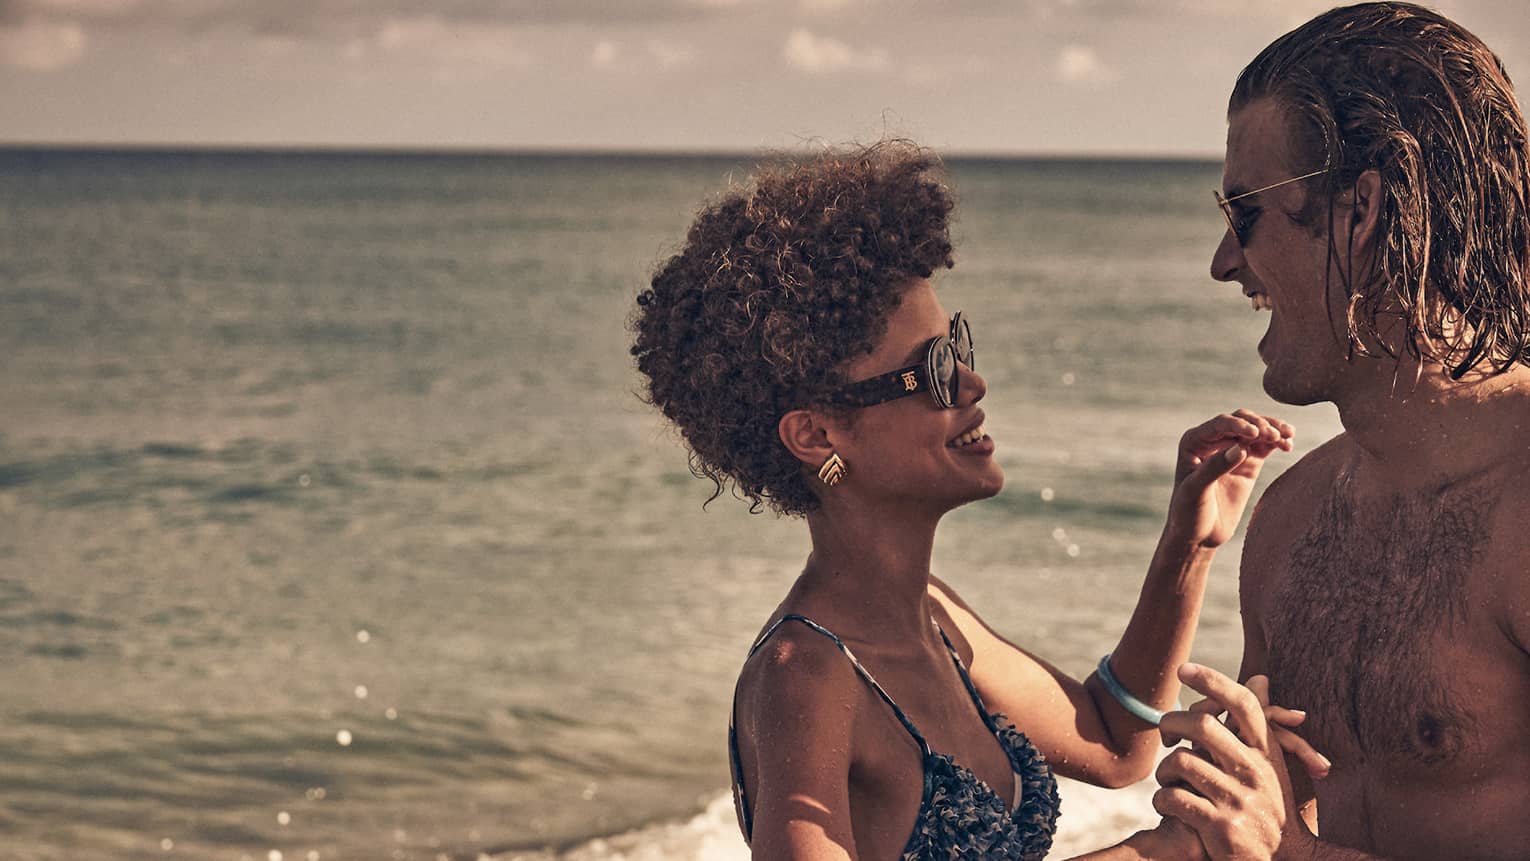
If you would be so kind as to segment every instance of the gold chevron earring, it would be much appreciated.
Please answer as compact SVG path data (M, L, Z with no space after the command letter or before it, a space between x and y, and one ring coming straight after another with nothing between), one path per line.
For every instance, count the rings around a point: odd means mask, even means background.
M837 453L832 453L818 471L818 477L828 486L833 487L842 480L848 471L846 464Z

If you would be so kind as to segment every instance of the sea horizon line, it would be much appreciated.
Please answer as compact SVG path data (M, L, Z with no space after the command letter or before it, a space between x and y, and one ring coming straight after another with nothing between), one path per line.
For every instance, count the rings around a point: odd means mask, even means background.
M730 161L811 155L823 146L761 147L752 149L631 147L623 148L590 146L584 147L397 145L301 143L155 142L0 141L0 154L91 154L308 156L377 157L589 159L712 160ZM1008 151L931 147L942 159L953 162L1113 162L1118 163L1193 164L1220 163L1222 157L1212 154L1097 151Z

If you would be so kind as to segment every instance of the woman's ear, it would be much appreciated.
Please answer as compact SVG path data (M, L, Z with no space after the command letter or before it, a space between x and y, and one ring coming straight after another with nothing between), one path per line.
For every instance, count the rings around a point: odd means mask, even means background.
M829 423L822 414L806 409L797 409L785 413L778 422L778 434L784 446L800 461L816 470L833 452Z

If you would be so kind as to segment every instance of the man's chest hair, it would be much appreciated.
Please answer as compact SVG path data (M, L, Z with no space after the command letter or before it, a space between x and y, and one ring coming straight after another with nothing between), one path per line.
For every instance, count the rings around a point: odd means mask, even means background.
M1323 502L1305 533L1291 546L1287 569L1276 580L1265 610L1273 697L1280 702L1310 710L1306 734L1327 745L1332 754L1350 750L1364 757L1439 763L1461 754L1473 734L1474 720L1463 695L1448 684L1451 670L1443 656L1459 654L1458 638L1470 620L1469 587L1486 553L1495 499L1482 499L1481 488L1456 488L1425 496L1396 497L1358 504L1342 484Z

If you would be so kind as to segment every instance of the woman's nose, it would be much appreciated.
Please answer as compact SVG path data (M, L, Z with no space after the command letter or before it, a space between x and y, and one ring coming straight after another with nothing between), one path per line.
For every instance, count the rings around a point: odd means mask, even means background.
M976 403L982 399L986 394L987 389L986 380L978 373L964 364L958 363L960 377L958 387L958 399L959 405L968 405Z

